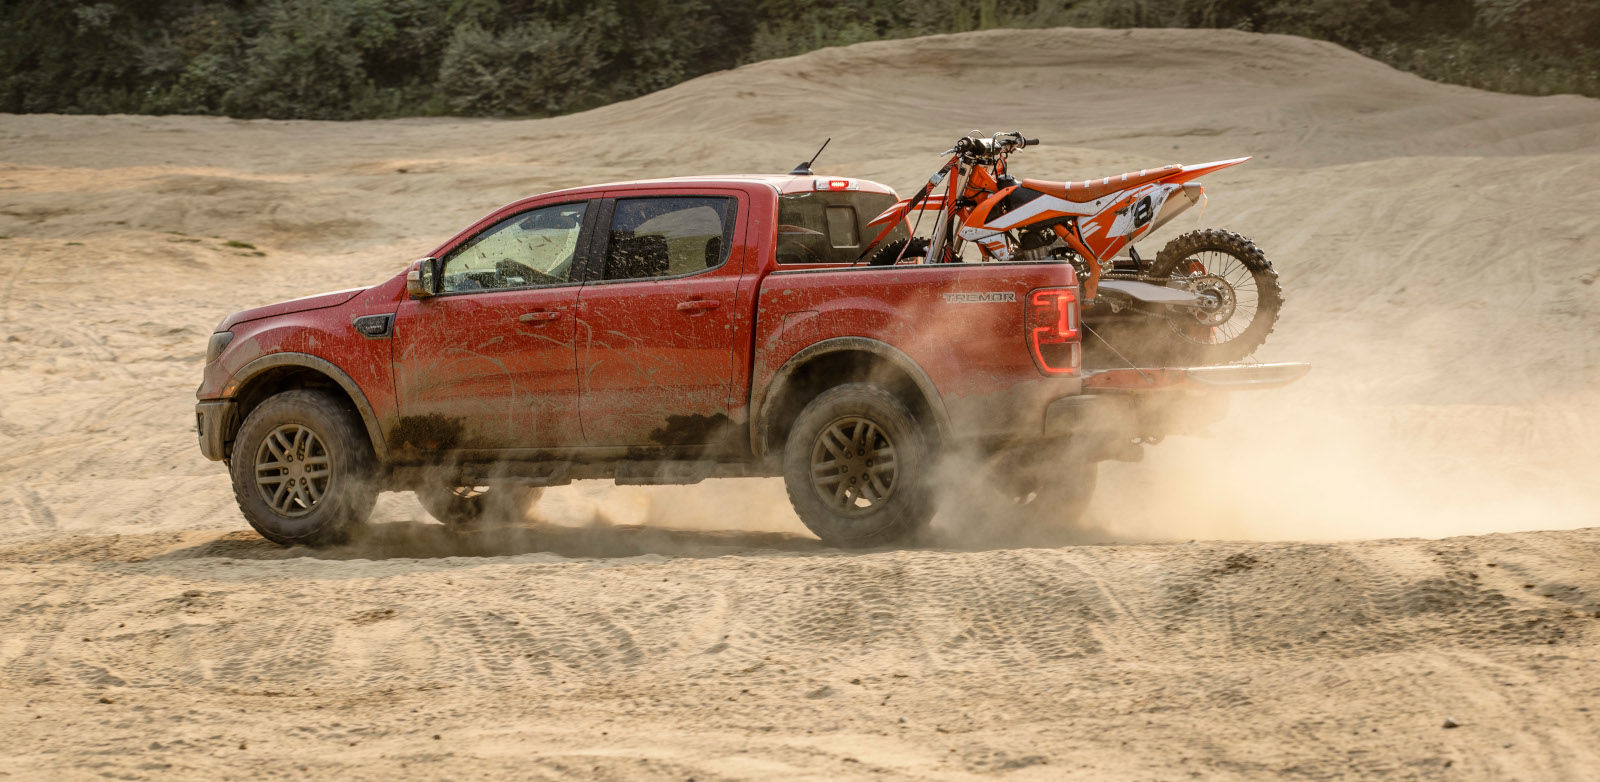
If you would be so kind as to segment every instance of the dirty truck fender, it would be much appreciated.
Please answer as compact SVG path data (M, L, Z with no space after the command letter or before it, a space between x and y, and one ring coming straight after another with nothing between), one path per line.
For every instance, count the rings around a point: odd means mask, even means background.
M254 379L269 370L289 366L304 367L329 377L349 396L362 420L379 462L388 461L388 451L381 423L366 395L357 383L344 371L328 360L311 354L296 352L279 352L262 356L250 362L236 372L228 387L232 389L244 388Z
M794 379L795 372L810 361L829 354L844 352L866 352L895 367L909 376L926 401L934 419L931 423L942 439L950 435L951 424L941 396L927 373L906 353L880 340L854 336L842 336L825 339L805 347L786 360L773 374L770 381L752 390L751 410L756 411L751 429L751 449L757 457L766 455L779 410L775 402Z

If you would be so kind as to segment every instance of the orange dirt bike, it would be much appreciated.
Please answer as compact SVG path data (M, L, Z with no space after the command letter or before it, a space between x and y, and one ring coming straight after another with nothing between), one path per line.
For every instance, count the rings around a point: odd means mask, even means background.
M974 133L957 141L946 163L915 196L897 203L870 222L881 230L861 257L874 265L953 262L976 247L982 261L1063 260L1072 263L1079 273L1086 324L1117 337L1105 345L1125 360L1148 364L1174 361L1221 363L1240 360L1259 348L1273 328L1284 299L1274 270L1260 250L1244 236L1221 230L1194 230L1172 239L1152 260L1141 257L1132 245L1205 197L1198 177L1251 159L1247 157L1195 165L1172 165L1088 181L1016 180L1006 172L1009 155L1039 142L1014 131L983 138ZM900 224L909 225L911 237L873 249ZM929 214L934 217L930 236L917 236L920 221ZM933 191L948 180L943 194Z

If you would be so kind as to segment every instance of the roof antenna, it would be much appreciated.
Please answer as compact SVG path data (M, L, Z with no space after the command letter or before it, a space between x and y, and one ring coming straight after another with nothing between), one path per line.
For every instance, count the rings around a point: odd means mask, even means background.
M830 136L810 160L799 164L788 174L792 176L808 176L813 174L810 167L821 154L831 140Z

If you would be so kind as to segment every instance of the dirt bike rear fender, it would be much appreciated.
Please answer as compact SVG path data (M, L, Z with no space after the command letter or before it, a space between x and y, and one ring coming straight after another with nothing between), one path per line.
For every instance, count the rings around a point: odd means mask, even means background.
M1179 184L1191 181L1212 172L1243 163L1253 158L1253 155L1239 158L1192 165L1186 165L1178 172L1156 181L1164 183Z

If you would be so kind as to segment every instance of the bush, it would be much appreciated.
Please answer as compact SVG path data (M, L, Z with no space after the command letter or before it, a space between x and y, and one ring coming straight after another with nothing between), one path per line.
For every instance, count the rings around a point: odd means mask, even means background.
M0 111L199 113L254 117L339 119L441 113L479 115L546 115L575 111L644 94L701 74L746 62L868 40L1009 26L1220 27L1295 34L1329 40L1430 78L1498 90L1542 94L1571 91L1600 97L1600 1L1583 0L920 0L291 0L8 0L0 10Z

